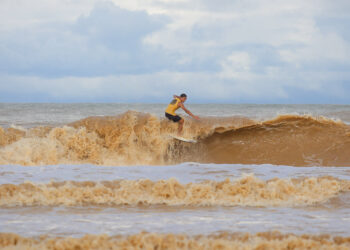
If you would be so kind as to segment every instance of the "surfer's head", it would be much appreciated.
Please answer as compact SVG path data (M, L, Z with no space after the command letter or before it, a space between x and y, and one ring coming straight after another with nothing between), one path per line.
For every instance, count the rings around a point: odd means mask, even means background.
M181 101L184 102L186 101L187 97L188 96L184 93L183 92L180 96Z

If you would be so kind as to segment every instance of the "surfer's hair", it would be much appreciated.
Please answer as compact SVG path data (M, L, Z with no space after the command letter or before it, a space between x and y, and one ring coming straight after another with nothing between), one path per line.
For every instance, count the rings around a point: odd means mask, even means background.
M179 96L182 97L186 97L187 99L187 95L184 93L183 93Z

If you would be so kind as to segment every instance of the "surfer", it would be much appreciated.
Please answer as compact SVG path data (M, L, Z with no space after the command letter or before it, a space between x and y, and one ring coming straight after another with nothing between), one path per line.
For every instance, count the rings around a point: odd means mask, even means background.
M184 120L184 119L175 113L176 110L180 108L182 108L184 111L195 119L199 120L199 117L192 114L186 107L185 109L184 103L187 99L187 95L186 94L182 94L179 96L175 95L173 96L174 98L168 106L166 110L165 111L165 116L170 120L174 122L178 122L179 124L178 130L178 134L181 134L183 128Z

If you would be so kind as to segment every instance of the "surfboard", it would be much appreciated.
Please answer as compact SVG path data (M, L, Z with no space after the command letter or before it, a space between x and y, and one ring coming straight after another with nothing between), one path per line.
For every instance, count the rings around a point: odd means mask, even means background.
M174 135L170 135L170 138L171 136L174 140L175 139L185 142L193 143L197 143L197 140L188 138L185 138L180 136Z

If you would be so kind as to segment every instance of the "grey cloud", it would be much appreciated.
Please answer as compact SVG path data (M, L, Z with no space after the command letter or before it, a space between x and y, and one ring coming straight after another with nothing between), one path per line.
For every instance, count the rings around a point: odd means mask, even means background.
M345 16L347 17L341 16L331 16L333 17L325 16L320 16L315 18L315 20L318 26L321 27L323 32L332 33L336 33L341 36L346 40L350 42L350 16ZM349 9L350 11L350 7L349 5Z
M229 0L211 1L213 0L211 0L194 0L190 1L179 1L181 2L173 1L165 1L167 2L159 1L155 1L156 5L161 6L167 9L180 10L186 9L206 11L215 12L227 12L240 8L248 9L257 5L256 2L252 1Z
M169 21L163 16L149 15L143 11L130 11L122 9L110 3L99 3L88 16L81 17L74 23L69 24L59 23L47 23L43 25L33 27L28 30L16 30L0 34L0 64L2 73L24 75L39 75L51 77L72 76L88 76L122 74L152 72L164 69L171 62L164 51L145 45L142 41L145 36L163 27Z
M162 28L169 20L164 16L150 16L144 11L128 11L115 6L111 3L101 3L95 7L93 11L87 16L80 17L74 25L74 31L83 36L89 38L89 41L96 45L99 44L106 46L113 50L128 50L142 47L142 38L148 34Z

